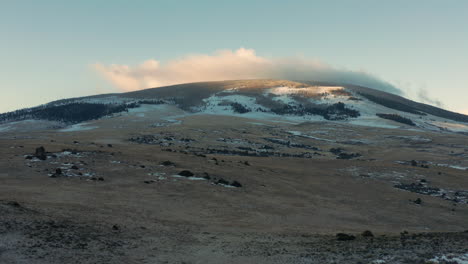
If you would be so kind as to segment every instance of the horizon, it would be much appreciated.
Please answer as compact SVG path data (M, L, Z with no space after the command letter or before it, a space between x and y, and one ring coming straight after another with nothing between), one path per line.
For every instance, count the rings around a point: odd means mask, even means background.
M466 71L468 67L468 35L464 26L468 21L464 14L468 7L468 2L452 0L449 4L436 1L412 2L396 1L389 3L370 1L355 1L344 3L333 1L295 1L289 4L271 3L267 1L255 1L248 4L207 1L186 4L142 2L135 4L118 1L110 5L88 1L64 4L59 1L16 1L4 5L0 14L0 28L9 39L1 44L2 60L0 64L2 97L0 113L31 107L62 99L142 89L198 81L216 81L222 79L262 79L266 77L295 80L289 76L313 76L309 80L326 79L352 80L352 84L370 83L382 88L410 99L468 115L468 107L465 102L468 92ZM243 14L239 20L237 14Z

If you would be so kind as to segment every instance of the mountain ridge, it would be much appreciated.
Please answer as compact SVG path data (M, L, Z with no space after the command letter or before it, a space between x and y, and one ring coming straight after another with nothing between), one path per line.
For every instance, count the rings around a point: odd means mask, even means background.
M187 112L192 113L239 115L252 118L263 118L278 117L306 121L328 120L333 121L346 121L373 126L372 122L383 123L383 118L399 124L434 130L450 130L444 123L448 124L452 127L463 127L462 131L452 132L468 132L468 126L463 125L468 122L468 116L426 104L413 101L398 95L366 87L348 84L328 83L312 81L298 81L267 79L255 79L189 83L173 85L123 93L113 93L57 100L37 107L22 109L16 111L0 114L0 123L6 123L30 119L56 121L72 124L100 118L110 115L126 112L133 108L137 108L144 104L172 104Z

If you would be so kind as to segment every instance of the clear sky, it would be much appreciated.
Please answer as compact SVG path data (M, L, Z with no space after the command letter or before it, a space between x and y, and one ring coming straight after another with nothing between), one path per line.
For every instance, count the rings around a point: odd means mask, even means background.
M162 63L193 54L210 54L221 49L237 50L242 47L255 50L257 56L271 58L296 56L319 60L338 68L366 71L400 88L416 99L426 97L441 101L447 109L468 113L468 1L445 0L383 1L372 0L276 1L235 0L189 1L174 0L162 1L83 0L79 1L47 0L0 0L0 112L37 105L57 99L120 91L112 83L105 80L92 65L99 63L105 64L138 65L150 59L155 59Z

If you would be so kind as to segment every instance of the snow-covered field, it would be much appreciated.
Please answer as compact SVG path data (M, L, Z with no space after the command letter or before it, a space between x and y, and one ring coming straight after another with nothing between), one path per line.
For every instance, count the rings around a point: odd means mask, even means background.
M33 131L37 130L54 129L59 128L64 126L62 123L54 121L28 119L28 120L17 121L3 124L0 125L0 133L5 132L22 132Z
M353 100L350 102L348 95L335 94L331 92L344 89L343 87L329 86L316 86L308 88L279 87L268 89L263 94L264 96L273 95L272 100L280 102L289 105L300 105L293 97L299 94L319 94L322 96L317 99L312 98L306 99L313 103L331 105L340 102L346 103L346 107L359 111L361 115L357 118L349 118L348 120L336 121L332 121L347 123L354 125L383 128L395 129L420 130L422 129L436 131L441 131L441 128L447 131L456 132L468 132L468 125L466 124L430 115L423 116L400 111L386 107L363 98L360 100ZM306 115L302 116L294 115L278 115L271 112L265 107L257 103L256 98L243 95L235 95L236 89L229 90L230 95L225 95L215 94L204 100L205 106L194 110L199 113L206 114L237 116L259 120L285 120L294 122L319 121L326 121L322 116L316 115ZM378 117L376 113L392 114L396 114L409 119L416 123L417 127L412 128L400 123ZM246 113L236 113L230 105L232 103L238 103L251 111ZM351 92L349 92L356 98L362 97Z

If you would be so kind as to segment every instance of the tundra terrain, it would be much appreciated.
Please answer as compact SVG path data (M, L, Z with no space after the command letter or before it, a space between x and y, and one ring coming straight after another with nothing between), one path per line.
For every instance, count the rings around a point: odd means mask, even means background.
M155 96L150 90L140 92L137 97L130 94L102 96L58 102L35 109L3 115L4 121L0 126L0 263L401 263L468 263L468 142L466 116L395 98L390 102L378 92L362 95L362 89L283 81L230 82L218 89L219 84L198 84L191 91L192 101L179 96L184 89L177 86L172 94ZM47 110L72 104L76 107L87 107L84 103L111 104L109 97L120 103L135 104L99 117L74 122L55 118L58 114ZM314 85L314 90L299 90L305 86ZM160 87L158 93L170 92ZM265 89L269 90L274 95L265 95ZM249 89L241 90L247 82Z

